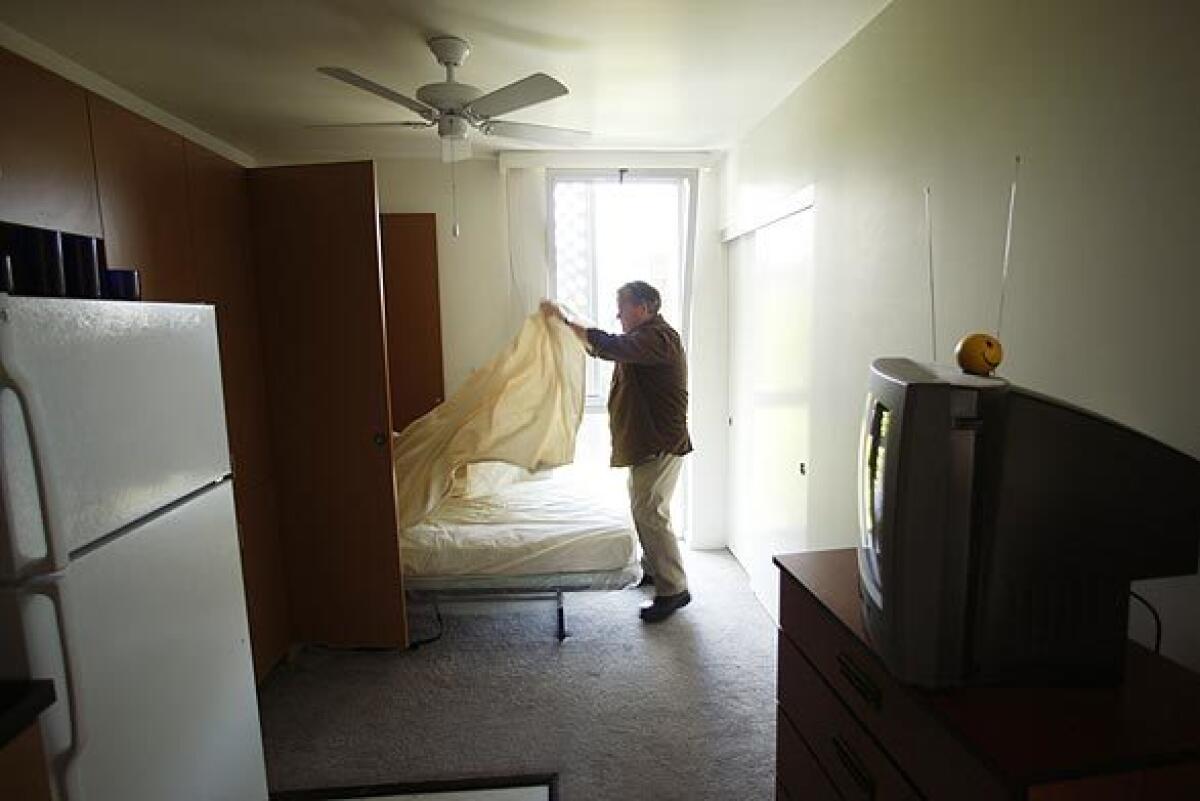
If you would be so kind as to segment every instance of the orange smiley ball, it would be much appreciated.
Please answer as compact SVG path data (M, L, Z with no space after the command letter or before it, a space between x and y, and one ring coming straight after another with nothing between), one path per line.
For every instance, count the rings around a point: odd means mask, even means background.
M999 366L1003 357L1003 350L999 341L993 336L982 333L973 333L962 338L956 346L956 355L957 363L964 372L980 376L988 376Z

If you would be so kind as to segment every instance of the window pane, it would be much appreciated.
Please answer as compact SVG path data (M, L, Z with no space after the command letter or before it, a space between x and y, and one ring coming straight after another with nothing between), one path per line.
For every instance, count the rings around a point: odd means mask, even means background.
M597 183L595 194L597 289L601 325L616 327L616 293L620 286L634 280L647 281L663 295L663 314L675 328L681 327L680 310L682 253L681 248L681 181L653 182L627 181L623 183Z
M663 301L661 313L678 331L682 324L680 309L682 263L680 181L644 182L628 179L624 183L610 182L595 184L595 224L596 302L598 326L618 333L616 294L620 286L635 280L645 281L659 290ZM606 392L611 381L612 364L605 362L598 365L596 379L601 392Z
M565 304L575 313L594 317L593 296L593 234L591 222L591 186L585 182L559 182L554 185L553 210L556 276L555 289L557 300Z

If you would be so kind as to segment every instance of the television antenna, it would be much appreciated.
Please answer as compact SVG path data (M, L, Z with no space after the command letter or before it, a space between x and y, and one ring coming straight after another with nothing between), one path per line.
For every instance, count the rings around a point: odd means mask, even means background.
M924 189L924 202L927 248L927 267L930 302L931 346L932 360L935 364L937 360L936 317L935 290L933 256L933 232L931 202L931 188L927 185Z
M996 340L1000 338L1004 306L1009 270L1014 212L1021 159L1019 153L1014 160L1013 176L1011 183L1002 264L1001 288L1000 293L996 329Z

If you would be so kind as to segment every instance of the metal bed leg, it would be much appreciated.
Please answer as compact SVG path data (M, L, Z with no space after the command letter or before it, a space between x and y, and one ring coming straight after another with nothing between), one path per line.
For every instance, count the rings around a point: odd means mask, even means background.
M558 628L557 637L560 642L564 640L568 635L565 626L565 621L564 600L562 591L556 591L557 609L557 622Z

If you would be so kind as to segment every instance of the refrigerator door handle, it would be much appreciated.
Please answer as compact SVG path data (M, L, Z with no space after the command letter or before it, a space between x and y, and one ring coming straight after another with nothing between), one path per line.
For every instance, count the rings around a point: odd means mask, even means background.
M0 491L4 494L9 534L15 540L8 545L18 563L6 566L14 573L13 578L18 581L27 576L51 575L66 568L70 558L68 544L48 518L48 500L46 496L42 461L38 457L36 430L29 419L30 407L20 387L9 379L0 385L0 475ZM40 556L21 552L26 548L44 551ZM20 516L13 517L18 505L24 510Z
M22 586L22 590L28 594L45 596L53 604L60 651L62 656L68 718L70 727L70 745L64 752L54 755L52 767L60 801L84 801L74 766L86 740L79 699L78 677L77 665L71 653L72 638L68 630L69 622L65 607L63 586L59 580L63 574L46 574L29 579Z

